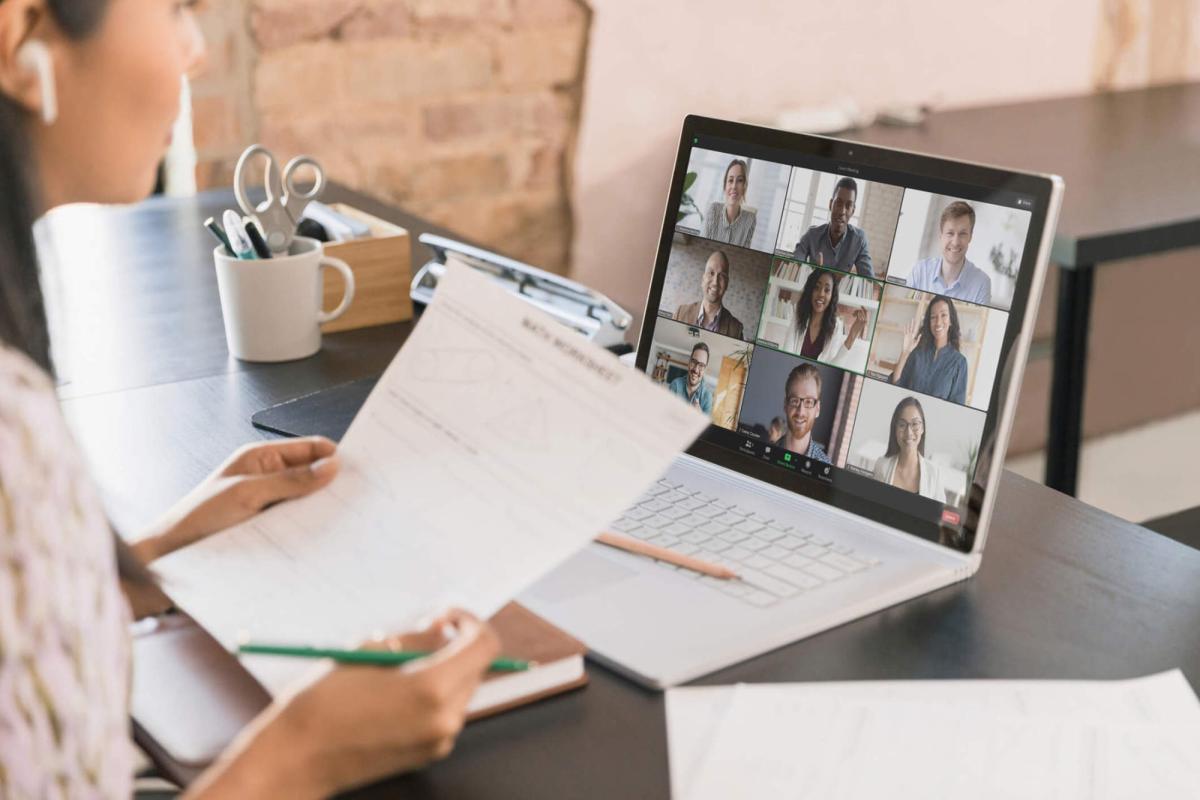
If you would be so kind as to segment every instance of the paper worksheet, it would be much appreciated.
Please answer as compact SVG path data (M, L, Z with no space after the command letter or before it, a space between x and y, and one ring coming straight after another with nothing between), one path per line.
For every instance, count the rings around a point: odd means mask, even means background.
M667 703L673 797L677 800L703 800L733 796L850 799L882 797L901 798L1194 798L1200 786L1200 704L1181 673L1175 671L1132 681L936 681L787 684L670 690ZM677 705L675 691L690 693Z
M271 642L354 647L373 633L404 631L422 616L453 604L488 618L516 594L585 545L640 494L707 425L708 419L608 353L468 268L450 267L415 330L383 375L341 443L342 472L330 486L309 497L277 505L247 522L173 554L155 565L171 597L227 645L245 637ZM295 658L245 658L246 666L273 692L310 666Z

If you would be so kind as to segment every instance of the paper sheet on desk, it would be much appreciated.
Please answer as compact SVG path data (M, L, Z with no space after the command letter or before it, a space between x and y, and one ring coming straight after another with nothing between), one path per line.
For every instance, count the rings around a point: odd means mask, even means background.
M185 549L155 565L172 597L218 638L229 644L244 635L270 642L356 645L374 632L400 631L422 616L452 603L485 617L580 548L636 498L707 425L707 419L609 354L469 269L451 268L403 349L392 362L341 442L342 472L329 488L307 498L277 505L247 523ZM245 664L274 692L308 666L298 660L258 657Z
M1200 781L1200 704L1181 673L1175 671L1131 681L916 681L748 685L670 690L666 701L674 800L703 800L735 796L839 799L884 797L897 798L1195 798Z

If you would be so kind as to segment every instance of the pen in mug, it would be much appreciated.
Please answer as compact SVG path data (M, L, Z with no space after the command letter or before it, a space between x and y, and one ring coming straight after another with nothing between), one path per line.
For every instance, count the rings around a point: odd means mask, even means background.
M205 220L204 225L218 240L230 257L237 257L229 240L221 226L217 223L213 217L210 217Z
M258 257L262 259L271 259L273 256L267 244L263 238L255 222L249 218L244 219L244 230Z
M240 216L232 210L225 210L223 217L224 228L235 256L242 260L256 260L256 255L253 245L247 236Z

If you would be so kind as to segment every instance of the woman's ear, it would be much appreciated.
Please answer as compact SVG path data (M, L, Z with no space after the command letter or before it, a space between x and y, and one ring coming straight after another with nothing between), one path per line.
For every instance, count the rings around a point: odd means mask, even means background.
M54 52L46 37L48 13L43 0L0 0L0 93L49 124L57 118L57 89Z

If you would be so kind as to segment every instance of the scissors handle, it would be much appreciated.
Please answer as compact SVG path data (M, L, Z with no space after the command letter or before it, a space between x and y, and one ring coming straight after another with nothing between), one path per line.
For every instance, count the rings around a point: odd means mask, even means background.
M320 196L325 187L326 179L324 170L316 160L308 156L298 156L291 159L284 168L283 176L285 197L294 198L306 204ZM296 176L300 169L306 166L312 169L316 182L308 192L300 192L295 185Z
M252 216L256 214L258 210L248 194L250 162L258 155L266 159L264 186L266 193L266 205L272 205L280 192L278 185L272 178L277 169L277 163L273 154L261 144L254 144L249 147L241 154L236 165L234 175L234 189L236 201L244 213Z

